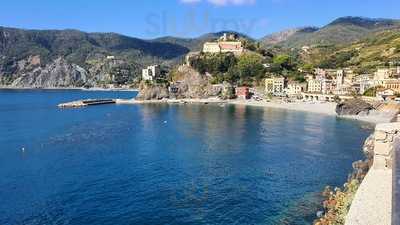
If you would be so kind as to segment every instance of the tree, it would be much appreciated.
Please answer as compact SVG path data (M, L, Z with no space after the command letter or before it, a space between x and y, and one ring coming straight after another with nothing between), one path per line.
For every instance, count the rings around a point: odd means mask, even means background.
M263 59L260 55L252 53L248 53L240 56L237 65L237 70L239 74L239 77L245 80L247 80L250 78L262 79L265 75L266 70L264 66L263 65Z

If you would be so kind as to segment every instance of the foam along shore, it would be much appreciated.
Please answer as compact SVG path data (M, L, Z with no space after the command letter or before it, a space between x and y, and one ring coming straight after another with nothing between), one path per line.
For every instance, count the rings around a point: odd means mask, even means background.
M115 102L118 104L148 104L155 103L178 104L183 104L200 103L204 104L211 103L217 103L237 105L242 105L260 107L281 109L321 114L331 116L336 116L340 118L356 120L375 124L380 123L384 123L391 122L396 115L392 113L385 112L373 111L368 115L362 116L357 115L351 116L353 115L337 116L336 109L337 103L331 102L309 102L305 101L287 102L272 101L270 102L266 101L244 100L223 100L216 98L211 98L207 99L174 99L152 100L137 100L133 99L125 100L119 99Z
M337 115L336 110L337 103L331 102L312 102L308 101L284 102L269 102L265 101L243 100L233 100L228 102L231 104L246 105L254 106L258 106L270 108L276 108L290 110L301 111L305 112L322 114L332 116L336 116L339 118L356 120L374 124L391 122L396 119L397 113L393 111L383 111L383 112L375 110L370 111L368 115Z
M326 102L327 103L313 102L299 102L291 103L269 102L265 101L245 100L223 100L216 98L210 98L206 99L174 99L152 100L137 100L133 99L127 100L118 99L116 103L119 104L139 104L162 103L169 103L173 104L180 103L219 103L237 105L242 105L263 107L270 108L275 108L291 110L302 111L306 112L317 113L334 116L336 115L335 109L336 107L336 103L332 103Z
M290 110L301 111L313 113L323 114L332 116L336 116L336 112L335 111L337 103L327 102L305 102L299 101L290 103L282 102L269 102L265 101L245 100L231 100L228 104L241 105L257 106L259 107L274 108Z

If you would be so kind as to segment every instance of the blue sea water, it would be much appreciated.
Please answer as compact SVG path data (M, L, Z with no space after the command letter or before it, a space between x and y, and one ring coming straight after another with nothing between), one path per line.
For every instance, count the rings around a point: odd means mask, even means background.
M58 90L0 90L0 225L27 224L139 224L191 224L195 225L210 224L251 224L276 225L285 224L296 225L311 224L321 201L319 194L326 185L343 185L351 168L352 162L363 158L360 146L371 131L365 124L317 114L240 106L198 105L106 105L75 109L57 109L56 104L83 98L131 98L137 94L133 92L94 92Z

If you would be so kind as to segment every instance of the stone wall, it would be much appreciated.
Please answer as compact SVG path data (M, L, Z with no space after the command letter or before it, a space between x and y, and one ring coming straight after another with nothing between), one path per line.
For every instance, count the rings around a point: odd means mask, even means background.
M374 160L373 169L392 169L392 164L394 145L394 140L395 136L399 135L400 131L400 123L396 122L397 123L392 123L378 124L375 129Z
M393 184L392 180L393 154L394 156L395 139L400 136L400 122L390 123L378 124L375 129L374 140L374 148L373 157L374 161L372 167L365 178L362 182L354 198L349 212L346 218L346 225L391 225L392 209L392 188Z

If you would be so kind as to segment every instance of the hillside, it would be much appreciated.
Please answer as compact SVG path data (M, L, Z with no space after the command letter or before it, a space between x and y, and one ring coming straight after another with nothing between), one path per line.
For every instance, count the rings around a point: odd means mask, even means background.
M304 29L296 29L285 38L275 43L271 43L269 37L280 34L273 34L262 39L261 42L265 45L273 44L285 47L295 47L299 48L306 45L312 46L319 45L344 44L351 42L357 41L366 36L376 32L400 28L400 21L391 19L376 19L357 17L343 17L335 20L322 28Z
M169 67L181 62L182 57L190 51L199 51L203 43L220 37L224 32L206 34L197 38L185 38L165 37L152 40L143 40L113 33L87 33L76 30L29 30L0 27L0 85L9 85L19 87L56 87L99 86L106 84L122 84L131 83L141 74L141 70L144 66L155 63ZM237 33L241 38L246 36Z
M334 46L321 46L313 48L309 54L304 54L302 59L306 62L315 66L326 68L347 67L353 67L361 73L374 71L376 67L385 66L392 64L400 65L400 29L383 31L372 34L358 41L346 45Z
M261 39L260 41L264 46L275 45L283 44L289 40L292 40L303 39L305 35L318 31L319 28L313 27L305 27L303 28L298 28L290 29L275 33L266 36Z
M102 83L126 83L138 75L142 66L151 63L162 63L167 64L175 59L188 53L189 49L183 46L171 43L143 40L112 33L87 33L75 30L28 30L0 27L0 84L12 84L16 86L26 86L43 87L84 85L95 86Z

